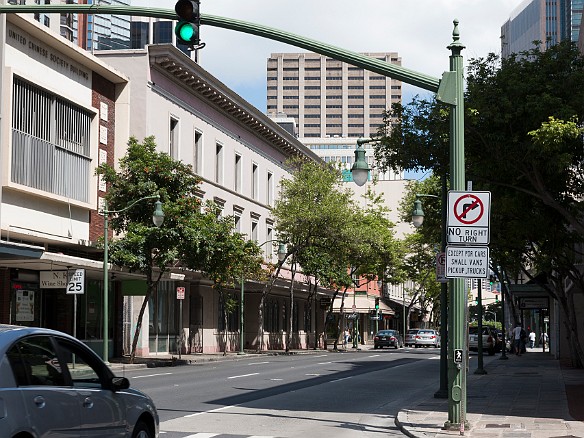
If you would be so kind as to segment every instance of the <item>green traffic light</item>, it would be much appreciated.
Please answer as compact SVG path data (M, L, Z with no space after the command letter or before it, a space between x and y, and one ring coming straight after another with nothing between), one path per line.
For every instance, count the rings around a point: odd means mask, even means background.
M196 38L196 30L192 23L188 22L178 22L176 29L176 33L179 39L185 42L194 42Z

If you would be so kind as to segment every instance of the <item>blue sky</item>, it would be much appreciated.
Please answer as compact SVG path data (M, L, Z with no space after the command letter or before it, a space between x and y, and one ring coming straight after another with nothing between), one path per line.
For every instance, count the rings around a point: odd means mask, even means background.
M465 59L483 57L490 52L500 53L500 28L523 0L277 0L201 0L201 13L237 19L277 28L358 52L394 51L402 58L402 66L435 77L440 77L449 67L449 52L447 47L452 41L453 20L458 18L461 41L467 48L462 52ZM200 53L200 64L207 70L263 112L266 110L266 62L271 53L302 51L293 46L233 31L203 26L200 35L206 46ZM174 8L176 0L132 0L132 5ZM425 91L403 84L403 104L409 103L414 95L427 95Z
M462 42L467 48L462 52L466 59L485 56L490 52L500 53L500 28L522 0L281 0L277 1L257 0L201 0L201 13L239 19L281 29L358 52L395 51L402 57L402 66L438 78L448 67L448 46L452 40L453 20L458 18ZM203 26L201 30L202 39L207 45L201 52L201 65L265 113L266 101L266 61L271 53L301 51L293 46L229 30ZM174 8L175 0L132 0L132 5ZM422 94L423 90L404 85L404 103L408 103L415 94Z

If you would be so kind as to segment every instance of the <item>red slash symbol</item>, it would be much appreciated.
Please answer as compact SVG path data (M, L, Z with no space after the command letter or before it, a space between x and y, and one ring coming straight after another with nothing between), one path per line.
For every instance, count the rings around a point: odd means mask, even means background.
M465 195L457 199L454 206L454 213L457 220L462 223L468 225L473 224L480 220L484 212L484 207L482 201L477 196L468 194L470 195ZM467 219L467 214L478 207L480 210L475 218ZM458 211L458 207L459 203L464 200L471 201L462 204L462 211L459 215Z

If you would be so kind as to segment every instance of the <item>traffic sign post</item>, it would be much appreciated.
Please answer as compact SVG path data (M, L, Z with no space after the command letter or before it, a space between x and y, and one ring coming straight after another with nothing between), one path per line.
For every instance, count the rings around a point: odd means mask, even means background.
M177 296L177 300L179 300L179 332L178 347L178 351L179 361L181 358L183 343L183 338L182 309L182 304L185 297L185 287L176 287Z
M479 244L487 245L490 240L490 206L491 192L471 192L449 191L448 198L447 244Z

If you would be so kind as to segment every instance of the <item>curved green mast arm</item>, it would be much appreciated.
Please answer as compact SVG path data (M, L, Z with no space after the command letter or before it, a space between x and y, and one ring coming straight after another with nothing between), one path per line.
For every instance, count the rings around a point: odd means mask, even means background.
M233 30L266 38L299 47L381 74L433 92L437 92L440 84L440 79L430 76L393 64L328 44L270 27L250 22L205 14L201 14L201 24ZM0 5L0 13L30 13L37 12L52 13L69 12L87 14L107 14L143 16L173 20L177 18L175 11L169 9L127 6L58 4L60 5Z

